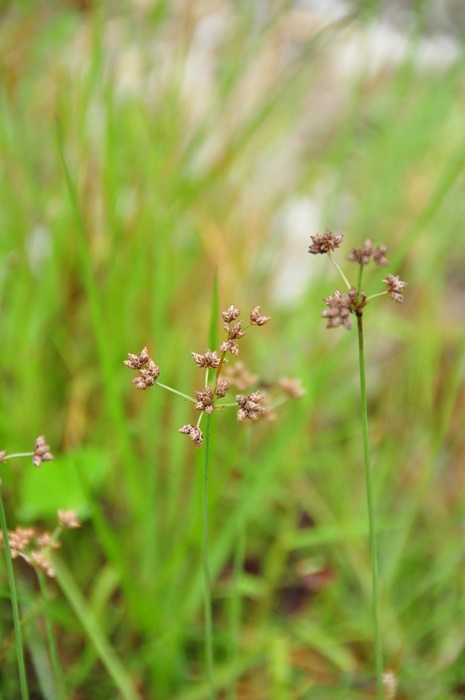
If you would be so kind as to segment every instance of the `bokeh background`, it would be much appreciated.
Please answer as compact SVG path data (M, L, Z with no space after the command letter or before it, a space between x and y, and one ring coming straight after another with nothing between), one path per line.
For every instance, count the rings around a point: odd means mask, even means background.
M204 674L201 549L202 454L177 428L196 419L188 403L161 390L135 391L123 360L146 345L161 371L160 381L190 395L203 380L189 353L206 351L216 272L221 310L234 303L247 315L257 303L273 320L241 341L240 359L261 386L277 392L281 377L299 378L306 396L278 407L275 420L248 427L237 423L233 412L214 416L210 489L210 540L214 598L215 663L218 697L241 700L348 699L374 696L373 640L355 331L325 330L322 299L341 284L327 258L307 255L311 236L328 228L346 237L336 259L355 283L357 270L344 260L350 249L368 239L388 245L389 270L408 282L403 307L385 297L372 301L365 314L370 423L379 533L385 665L398 679L398 698L442 700L465 697L464 429L465 271L464 7L462 2L321 2L126 0L125 2L1 2L0 214L1 448L11 452L32 449L36 436L44 433L56 459L36 470L26 458L1 465L2 490L10 528L20 524L52 529L58 508L76 508L84 527L65 536L60 554L86 604L84 617L99 622L135 692L117 686L73 604L73 589L50 581L50 605L69 700L126 697L191 700L209 697ZM55 697L34 573L16 561L32 699ZM5 568L0 566L1 698L19 698ZM368 293L382 292L384 270L367 268L363 284Z

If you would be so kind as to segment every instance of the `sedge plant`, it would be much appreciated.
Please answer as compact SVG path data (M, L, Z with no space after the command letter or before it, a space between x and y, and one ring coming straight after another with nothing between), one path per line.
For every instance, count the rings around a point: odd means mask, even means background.
M264 404L265 396L257 390L245 396L241 394L236 395L234 402L223 402L231 382L221 377L221 373L228 360L227 354L236 357L239 353L238 341L246 335L246 329L252 326L264 326L271 318L260 313L260 306L255 307L250 314L249 324L245 325L239 318L241 310L233 305L221 313L227 337L222 343L218 351L209 348L202 354L192 352L192 357L197 367L205 370L203 389L194 392L194 397L188 395L157 381L161 371L150 356L146 346L138 356L129 352L125 363L129 368L138 372L138 376L132 381L137 388L143 390L155 385L171 392L194 404L194 408L199 414L196 422L183 425L178 431L190 437L195 446L201 448L205 441L202 507L202 559L204 586L205 644L206 674L210 697L214 699L216 695L214 678L211 581L209 563L208 503L208 486L211 456L211 419L213 412L232 407L236 407L238 421L248 420L257 421L259 417L267 412ZM200 427L204 421L205 427Z
M263 418L272 420L274 416L273 409L289 398L299 398L304 393L297 380L284 378L277 383L284 394L273 402L264 391L250 390L259 378L248 372L242 362L236 361L231 367L228 363L239 355L239 343L250 327L262 327L272 319L261 313L260 306L256 306L250 313L248 322L239 319L242 310L232 304L226 311L220 312L226 337L216 350L207 349L204 353L190 353L197 367L204 370L204 377L201 389L194 392L194 397L157 381L161 371L150 356L145 346L139 355L128 353L128 359L124 363L139 374L132 380L136 388L144 390L154 386L167 390L191 403L198 414L197 420L179 427L179 433L187 435L196 447L204 449L202 503L202 563L204 590L204 631L206 676L209 695L212 700L217 697L214 678L214 668L212 610L212 587L209 560L208 487L212 456L211 436L214 413L235 408L237 415L237 421L254 423ZM232 614L232 636L237 637L240 609L237 594ZM235 559L235 577L237 580L237 568L243 566L244 553L242 544L238 549ZM236 394L234 401L228 401L226 395L231 387L245 392ZM210 343L213 348L216 343L215 320L210 330Z
M354 248L348 255L349 260L358 264L358 277L356 286L352 285L334 258L333 253L343 242L343 235L336 235L328 230L323 234L311 235L312 245L308 248L311 254L326 254L340 275L347 289L345 294L336 289L332 296L324 297L323 301L328 308L321 313L322 317L327 319L327 329L343 326L349 331L352 326L352 314L357 319L362 435L369 531L369 540L372 580L372 607L375 647L375 663L377 696L378 700L384 700L385 690L392 697L390 689L392 685L391 671L384 672L380 608L378 554L375 507L369 436L365 362L363 316L366 305L373 299L390 294L392 301L403 304L403 290L407 284L396 275L388 273L383 281L387 288L368 297L362 289L362 279L365 266L371 262L383 267L388 265L386 245L374 246L371 240L367 239L362 246Z
M54 577L55 573L51 558L52 551L60 546L60 537L63 529L73 529L81 525L74 511L58 510L58 523L53 533L47 531L39 532L34 528L18 526L13 530L8 530L2 496L0 490L0 545L4 549L13 620L21 700L26 700L30 697L26 670L20 612L13 566L13 559L21 559L31 566L36 573L43 602L47 639L55 683L60 700L65 699L63 678L56 643L48 610L48 596L45 577ZM5 450L0 451L0 462L3 463L12 458L32 457L33 466L40 467L43 463L54 459L43 434L36 439L33 452L9 453Z
M8 531L0 480L0 521L1 531L0 542L4 550L14 629L16 653L17 659L21 700L28 700L29 692L26 671L19 605L12 560L20 555L26 557L25 551L34 533L33 529L25 528L18 528L13 532ZM0 450L0 464L12 458L32 457L33 465L40 468L42 462L53 460L50 448L46 443L44 436L38 436L33 451L8 454L6 450ZM46 559L43 555L41 545L28 556L28 562L39 568L47 567Z

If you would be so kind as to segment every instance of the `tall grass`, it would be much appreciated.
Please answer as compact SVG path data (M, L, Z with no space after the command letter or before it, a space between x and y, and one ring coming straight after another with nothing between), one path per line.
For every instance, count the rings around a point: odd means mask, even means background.
M371 687L372 623L364 605L371 583L363 486L358 478L360 421L357 406L357 355L353 337L327 337L319 315L328 280L308 262L309 235L327 227L344 233L351 246L370 236L391 248L393 266L410 285L408 302L394 315L386 304L370 322L368 389L378 527L385 665L395 671L404 697L427 700L458 695L464 679L463 584L463 381L465 336L463 330L463 167L462 108L464 68L461 58L451 68L422 70L414 65L421 48L415 36L406 60L376 72L360 44L360 66L345 72L332 62L338 47L359 30L356 18L305 33L311 16L288 7L262 18L247 5L200 19L194 10L167 4L97 6L84 12L50 3L44 11L10 5L0 30L4 63L0 133L2 189L0 251L1 393L0 450L28 443L44 430L57 458L37 471L18 463L1 469L8 525L53 519L57 507L76 507L87 525L63 545L61 555L79 590L79 608L57 588L49 605L69 697L115 697L114 667L142 698L208 698L203 672L203 592L201 567L202 459L178 432L187 407L158 392L156 399L131 390L122 362L129 350L148 344L167 384L195 388L195 367L183 361L208 326L213 278L218 269L219 299L247 308L259 302L274 319L258 343L251 334L242 359L268 384L281 376L298 376L308 391L300 403L283 406L274 425L261 423L248 439L227 415L212 435L213 473L209 485L210 560L217 693L235 687L238 698L358 698ZM39 592L25 570L16 571L21 608L32 613L23 624L30 691L37 691L44 672L32 641L47 644L34 604ZM8 647L2 658L1 692L5 698L19 696L14 653ZM237 585L242 599L236 654L232 654L228 610ZM296 249L287 213L299 205L318 214L305 223ZM12 632L5 574L2 570L1 641ZM238 536L246 528L244 567L232 577ZM276 279L290 259L292 281L277 289ZM208 58L205 36L225 26ZM62 151L70 176L68 183L56 139L57 118L61 126ZM307 264L308 277L298 290L300 269ZM367 275L367 292L380 291Z

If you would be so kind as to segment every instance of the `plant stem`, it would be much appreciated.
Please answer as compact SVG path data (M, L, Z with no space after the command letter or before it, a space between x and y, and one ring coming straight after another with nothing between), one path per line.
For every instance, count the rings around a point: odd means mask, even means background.
M33 456L34 452L29 451L29 452L16 453L4 455L3 461L5 461L9 459L20 457Z
M358 325L361 406L366 482L366 489L369 524L369 536L372 573L372 599L375 642L375 653L377 696L378 700L384 700L383 677L383 661L381 635L379 603L379 580L376 530L372 472L370 460L370 449L369 442L367 401L365 371L363 329L362 314L357 316Z
M215 700L215 691L213 677L213 649L212 616L211 585L209 566L208 520L208 486L209 472L210 450L210 429L211 415L206 415L207 420L205 432L204 471L203 485L202 516L203 565L204 581L205 635L205 647L207 678L211 700Z
M157 381L155 385L177 395L178 395L187 400L191 402L195 403L195 399L192 397L187 395Z
M40 590L44 605L44 614L47 639L52 667L57 695L58 700L66 700L66 694L63 674L58 653L57 646L49 611L49 598L46 585L45 576L41 571L37 571L37 574Z
M29 700L29 696L26 672L19 609L15 580L8 537L8 533L5 514L2 497L0 492L0 521L3 538L6 565L9 587L15 635L15 640L20 686L21 700Z
M239 520L237 529L235 549L233 561L232 591L229 608L229 617L230 633L229 637L230 647L230 665L235 668L238 664L239 660L240 638L240 631L242 612L242 594L240 586L244 571L246 552L247 518L245 514ZM245 432L240 462L242 466L241 473L242 489L245 494L249 488L249 468L251 437L250 425ZM234 677L228 689L227 700L238 700L237 677Z
M351 285L344 273L331 254L331 251L328 251L327 255L338 272L342 278L347 287L348 291L349 290L351 289Z

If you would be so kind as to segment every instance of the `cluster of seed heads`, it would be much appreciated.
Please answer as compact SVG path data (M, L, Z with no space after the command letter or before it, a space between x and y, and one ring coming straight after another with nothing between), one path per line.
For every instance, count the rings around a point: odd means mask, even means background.
M223 327L226 337L217 350L208 349L203 353L191 352L192 357L197 367L207 370L203 388L194 392L194 398L181 394L185 398L194 403L194 409L200 413L197 423L184 425L179 429L179 433L188 435L197 447L202 447L203 437L200 425L203 414L210 415L215 411L228 407L236 406L238 422L249 420L254 422L263 416L273 418L274 414L265 405L267 396L256 390L246 394L237 394L234 403L222 403L232 383L243 392L257 382L257 377L249 374L242 363L238 362L232 367L226 367L228 353L236 358L239 353L239 342L246 334L246 330L252 326L263 327L271 318L262 314L259 306L253 307L246 325L239 317L242 310L232 305L225 311L221 312ZM155 384L161 372L150 357L147 348L144 348L139 355L128 354L129 359L123 362L129 368L138 372L138 376L132 380L136 387L144 390ZM278 384L289 397L298 398L304 393L297 380L283 379ZM173 391L171 388L157 382L157 386Z
M55 573L51 559L51 552L61 546L59 538L63 529L74 529L82 526L75 512L68 510L58 510L58 524L53 533L46 531L39 532L34 528L18 527L13 531L8 531L8 541L10 553L12 559L21 558L32 567L37 570L41 571L50 577L54 577ZM3 533L0 531L0 547L4 547L4 542Z
M18 526L15 530L8 531L8 542L11 559L21 558L35 569L43 572L52 578L55 574L50 556L52 551L60 546L59 538L63 529L72 529L82 527L75 512L71 510L58 510L58 523L53 533L46 531L38 532L35 528ZM46 441L43 434L36 439L33 452L9 453L5 450L0 450L0 464L10 459L28 456L32 458L34 466L39 467L45 462L55 460ZM5 546L3 531L0 533L0 549Z
M6 450L0 450L0 463L11 458L22 456L31 456L34 466L40 467L43 462L52 461L54 458L50 451L50 446L46 444L45 437L42 435L36 439L33 452L31 452L8 454Z
M309 248L310 254L327 254L343 278L348 289L348 293L342 293L337 289L332 295L322 298L328 308L320 314L327 320L327 328L334 328L341 325L348 329L351 329L351 313L361 317L365 305L372 299L387 294L397 303L403 303L403 289L407 286L406 282L400 280L399 276L388 273L383 281L386 286L385 291L368 296L361 290L351 285L334 260L331 252L340 247L343 240L343 235L336 235L328 230L323 234L311 236L312 244ZM371 240L367 239L362 246L354 248L348 255L348 260L357 263L361 266L359 280L361 281L362 268L372 261L379 266L385 266L389 263L386 256L387 248L384 244L374 247Z

